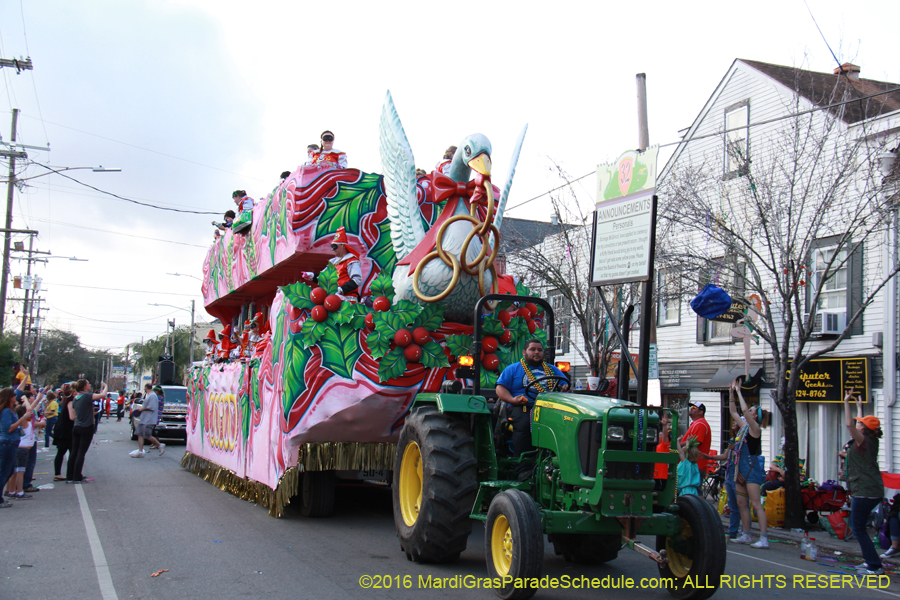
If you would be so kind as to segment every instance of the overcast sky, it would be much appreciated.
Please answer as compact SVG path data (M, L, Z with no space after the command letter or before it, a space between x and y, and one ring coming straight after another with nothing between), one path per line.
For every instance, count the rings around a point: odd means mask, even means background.
M278 2L95 0L8 0L0 4L0 58L32 57L34 71L0 70L0 137L9 142L11 108L20 108L19 141L52 151L28 150L28 161L56 167L121 167L121 173L67 172L85 184L156 206L215 212L216 216L163 211L118 200L55 174L37 178L15 196L13 227L40 230L34 247L61 257L88 259L88 263L56 258L32 268L43 279L47 327L74 331L87 346L120 351L126 344L165 333L167 317L187 325L191 299L197 300L197 321L207 320L196 279L166 275L173 272L197 277L214 230L208 223L232 206L231 191L244 188L256 199L272 191L280 172L296 168L324 128L333 130L352 167L379 173L378 121L386 90L390 89L419 165L430 171L446 147L477 131L492 140L495 184L502 185L518 131L527 123L529 127L508 205L514 206L560 184L550 167L554 161L578 178L637 144L635 73L647 73L651 144L672 144L695 117L736 57L830 72L836 65L802 0L739 4L716 2L558 2L552 5L534 2ZM900 56L896 49L900 2L843 2L809 1L815 17L838 59L861 65L863 78L900 82ZM549 220L549 199L545 196L509 213L518 218ZM593 174L575 185L587 204L596 193ZM7 303L7 322L20 327L21 303ZM22 178L48 172L34 164L17 170ZM26 262L13 260L12 275L25 273ZM0 163L5 181L7 161Z

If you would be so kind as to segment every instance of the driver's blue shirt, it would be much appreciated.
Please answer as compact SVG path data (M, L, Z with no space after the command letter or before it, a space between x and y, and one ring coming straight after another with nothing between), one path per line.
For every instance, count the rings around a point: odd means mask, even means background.
M526 395L525 392L529 379L526 374L521 361L509 365L505 368L497 380L497 384L504 387L509 390L512 396ZM546 376L543 366L533 367L529 367L536 379ZM540 384L546 389L555 383L557 389L565 383L553 379L549 379ZM565 378L565 375L557 368L553 365L548 364L551 374ZM528 402L529 406L535 402L535 397L530 397ZM532 396L536 396L538 392L536 386L534 386Z

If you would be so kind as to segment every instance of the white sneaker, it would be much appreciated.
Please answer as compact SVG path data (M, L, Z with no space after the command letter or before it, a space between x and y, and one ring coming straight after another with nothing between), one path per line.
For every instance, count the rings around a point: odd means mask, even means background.
M159 456L161 456L164 454L166 446L165 444L161 443L159 446Z
M129 454L132 458L143 458L145 454L145 451L137 450L136 450Z
M767 539L763 538L761 538L756 542L752 544L751 543L751 547L759 549L768 549L769 545Z
M880 558L889 558L894 557L900 555L900 550L899 550L892 547L887 550L887 551L880 555Z
M751 544L752 538L745 533L740 536L729 540L731 543L744 544Z

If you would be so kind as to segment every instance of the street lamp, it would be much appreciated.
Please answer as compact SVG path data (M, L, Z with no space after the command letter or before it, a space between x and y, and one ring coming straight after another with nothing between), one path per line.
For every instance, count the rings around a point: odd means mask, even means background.
M172 305L155 303L147 303L151 306L158 306L169 307L190 312L191 316L190 336L189 347L189 360L191 365L193 364L194 350L194 327L195 305L195 300L191 300L191 307L190 311L185 308ZM173 355L174 353L174 346L173 348Z

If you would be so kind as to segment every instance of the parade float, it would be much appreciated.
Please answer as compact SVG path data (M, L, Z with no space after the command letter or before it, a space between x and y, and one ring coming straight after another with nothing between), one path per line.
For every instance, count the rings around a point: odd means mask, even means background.
M193 368L190 375L187 450L181 465L224 490L268 508L271 515L280 517L293 496L300 496L302 514L321 517L331 512L336 479L356 472L387 473L393 468L396 440L416 394L439 391L444 382L456 379L457 356L466 356L471 348L475 302L486 293L529 294L498 266L500 230L525 129L517 140L503 190L491 184L491 144L483 134L473 134L461 140L453 157L425 176L417 176L413 154L389 92L380 119L381 175L350 168L299 167L252 209L252 224L241 232L228 231L213 243L204 261L202 290L206 310L241 337L242 329L259 320L259 338L240 358ZM492 304L481 318L486 335L480 381L482 387L492 387L501 369L520 358L527 338L546 338L535 305ZM337 235L346 236L349 250L359 258L363 281L354 294L340 296L331 246Z

